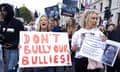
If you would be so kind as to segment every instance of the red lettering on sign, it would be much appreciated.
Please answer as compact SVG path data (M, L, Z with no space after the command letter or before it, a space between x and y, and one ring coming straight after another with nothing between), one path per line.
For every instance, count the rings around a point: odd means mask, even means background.
M38 55L34 56L23 56L22 59L22 65L27 65L31 64L36 65L40 64L40 65L44 64L48 65L46 64L64 64L65 63L70 64L71 62L69 53L68 55L61 54L63 55L56 55L42 56L36 56Z
M23 56L22 59L22 64L24 65L28 65L29 64L29 60L27 56Z
M67 58L67 64L70 64L70 55L68 53Z
M31 52L30 48L29 50L29 45L24 45L24 53L26 54L30 54Z
M48 34L41 34L41 43L48 43Z
M44 55L44 64L48 64L47 59L46 55L45 57Z
M65 59L64 55L62 55L60 56L61 62L62 63L66 62L65 61Z
M54 45L54 52L57 53L58 53L58 45Z
M33 42L37 44L39 43L39 39L40 40L38 35L36 34L34 34L33 37Z
M58 41L58 36L60 36L60 34L53 34L54 37L55 35L55 43L59 42Z
M58 53L58 52L62 53L65 52L69 52L67 44L63 45L54 45L53 49L54 47L54 52Z
M37 64L38 59L37 56L32 56L32 64Z
M55 64L58 63L58 55L55 55L54 58L54 62Z
M49 59L51 64L52 62L52 56L50 54L50 58Z
M28 34L24 34L25 39L24 44L28 44L30 41L30 36Z

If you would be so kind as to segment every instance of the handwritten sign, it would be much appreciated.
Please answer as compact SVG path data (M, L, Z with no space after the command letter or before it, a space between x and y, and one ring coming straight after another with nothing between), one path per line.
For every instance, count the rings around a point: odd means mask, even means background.
M71 66L71 59L69 47L68 38L68 34L66 33L49 32L48 32L20 32L20 46L21 46L20 50L19 63L20 67L39 67L54 66Z

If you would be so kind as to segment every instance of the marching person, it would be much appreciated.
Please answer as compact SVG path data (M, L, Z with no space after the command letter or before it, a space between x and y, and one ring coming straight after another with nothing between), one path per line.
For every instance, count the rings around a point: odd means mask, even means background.
M38 25L37 31L40 32L49 32L49 20L47 16L46 15L42 15L40 18ZM36 72L54 72L54 68L52 67L39 67L37 68L33 68L33 71Z
M5 59L5 65L7 72L17 72L18 63L19 57L19 52L18 54L19 50L18 48L19 40L19 32L25 29L24 28L24 27L22 22L14 18L14 13L12 5L5 3L3 4L1 4L0 7L0 11L4 21L5 22L1 24L1 29L0 31L5 38L3 42L4 56L5 54L4 58L5 56L4 61Z
M103 66L102 63L100 63L96 61L90 59L82 56L80 55L79 54L80 49L85 36L89 34L92 35L97 36L95 37L100 37L101 39L106 40L107 38L105 36L97 27L98 14L94 11L90 10L84 12L82 18L83 16L82 21L81 28L73 34L72 39L71 45L72 47L72 51L75 52L75 57L74 55L75 59L75 72L99 72L102 68L103 70ZM92 63L93 63L91 68L90 66L88 66Z

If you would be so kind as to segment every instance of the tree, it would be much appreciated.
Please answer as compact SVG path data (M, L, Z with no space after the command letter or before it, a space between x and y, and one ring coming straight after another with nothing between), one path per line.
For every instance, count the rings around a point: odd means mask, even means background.
M30 10L24 6L19 9L20 13L20 17L24 18L24 19L27 23L31 21L32 19L32 15Z

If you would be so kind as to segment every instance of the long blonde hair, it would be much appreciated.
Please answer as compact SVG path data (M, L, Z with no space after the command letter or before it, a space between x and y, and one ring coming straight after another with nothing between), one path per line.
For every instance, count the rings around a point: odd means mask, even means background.
M43 16L40 16L37 26L37 31L41 31L41 28L40 21L42 17L46 17L47 19L49 18L45 15L41 15ZM47 28L47 31L49 31L49 28Z
M81 27L85 28L86 24L86 19L88 21L92 14L94 14L98 15L98 13L93 10L87 10L83 13L81 21Z

